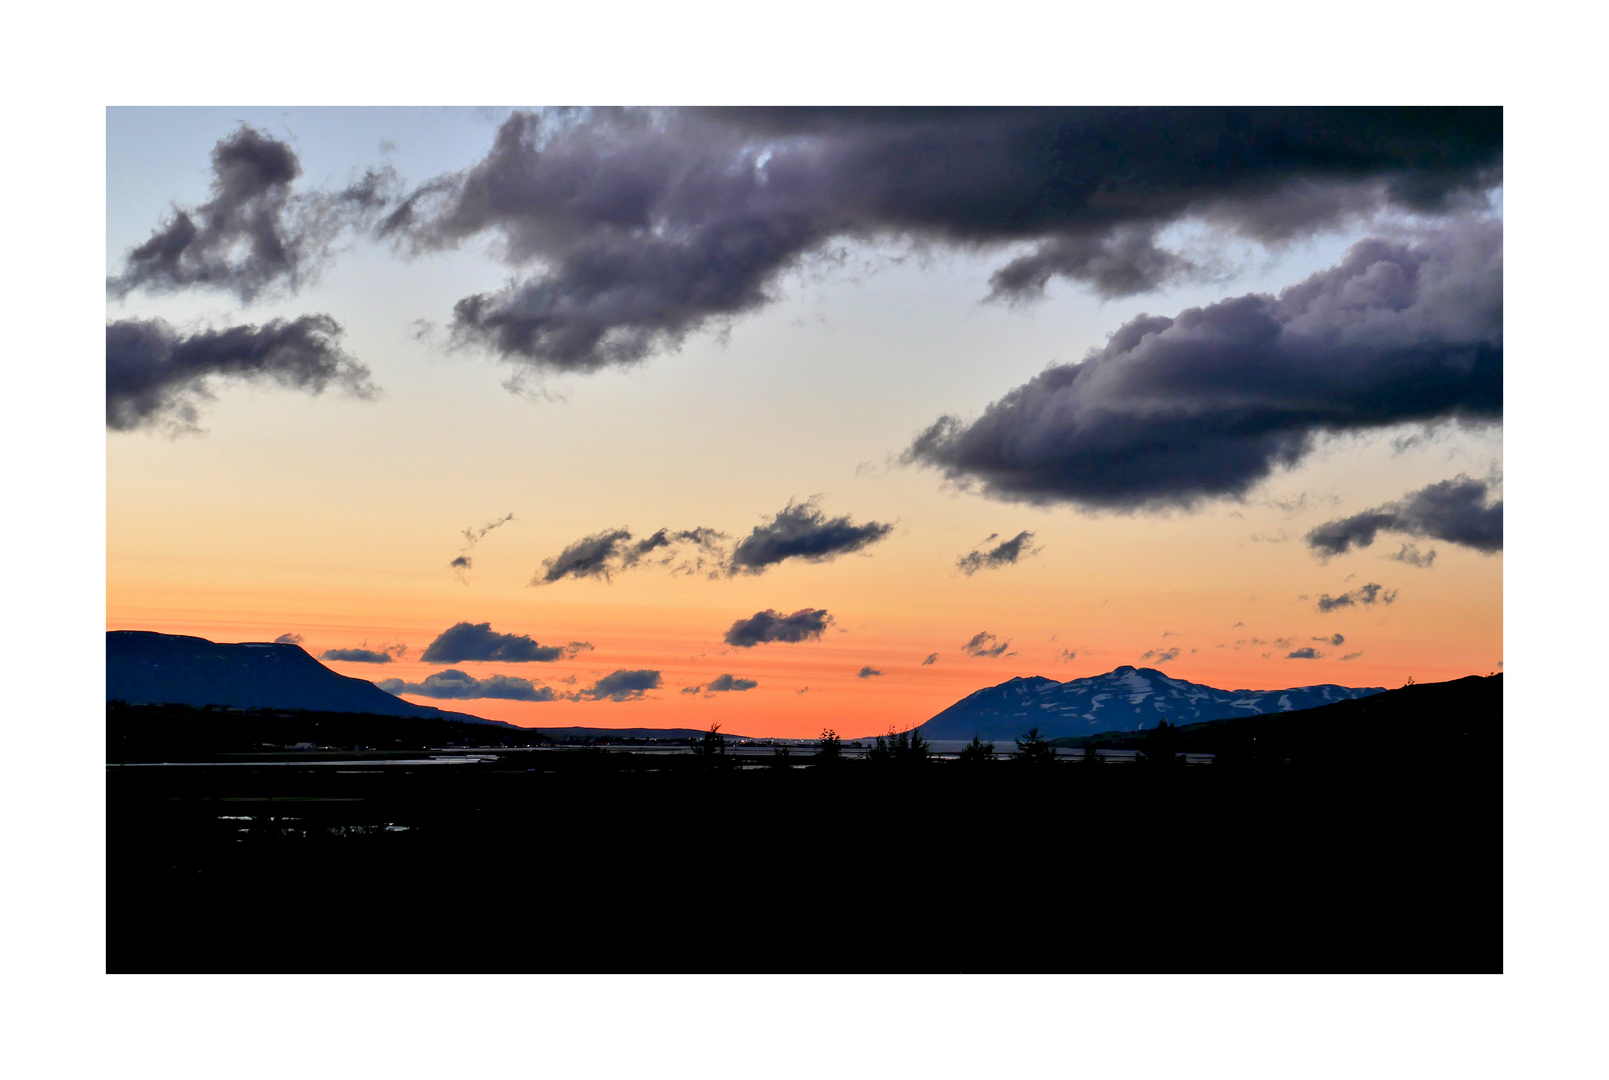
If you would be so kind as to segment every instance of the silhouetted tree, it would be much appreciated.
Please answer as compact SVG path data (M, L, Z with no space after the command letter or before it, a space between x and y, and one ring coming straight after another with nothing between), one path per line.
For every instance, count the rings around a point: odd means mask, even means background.
M1041 735L1038 727L1033 727L1024 735L1015 740L1017 748L1012 755L1014 760L1032 765L1048 765L1054 763L1056 755L1055 747Z
M1087 767L1098 767L1104 764L1103 760L1098 753L1095 746L1086 744L1081 764Z
M958 760L963 763L970 764L977 764L993 760L996 752L996 747L993 742L985 743L975 734L972 741L960 752Z
M919 764L931 759L931 745L915 730L896 732L891 729L886 736L877 736L868 756L871 761L886 764Z
M791 752L789 747L785 745L777 745L774 750L771 760L768 764L773 768L784 769L791 767Z
M694 748L694 754L703 767L714 768L722 766L726 763L724 738L719 734L719 724L713 724Z
M842 760L842 742L836 731L830 728L824 728L816 747L816 759L818 764L831 765L836 764Z
M1140 749L1137 759L1138 764L1155 768L1174 768L1184 766L1185 760L1179 753L1179 741L1176 726L1164 719L1159 721L1157 726L1148 733Z

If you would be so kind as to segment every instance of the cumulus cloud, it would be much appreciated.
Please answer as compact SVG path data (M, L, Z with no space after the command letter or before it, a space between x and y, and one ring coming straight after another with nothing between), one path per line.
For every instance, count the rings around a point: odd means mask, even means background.
M1369 547L1381 531L1397 532L1466 546L1488 554L1503 550L1503 504L1501 498L1494 498L1496 484L1461 474L1454 478L1434 483L1395 502L1320 525L1306 535L1308 546L1323 559L1344 553L1354 546ZM1428 566L1435 553L1420 557L1416 546L1406 545L1394 558L1418 566Z
M1027 301L1059 277L1106 296L1132 295L1203 272L1193 259L1162 246L1165 227L1189 219L1262 243L1306 235L1395 206L1438 215L1501 183L1501 109L1101 109L906 109L574 110L510 115L484 158L466 170L424 182L389 208L377 232L406 252L440 251L490 234L508 263L537 270L503 289L463 297L452 310L454 339L537 369L587 372L676 349L693 333L720 328L777 300L784 275L848 242L886 239L971 250L1029 247L995 272L990 298Z
M999 658L1004 655L1013 655L1006 653L1010 645L1010 639L1003 642L999 641L993 633L981 631L960 647L966 654L975 657Z
M293 292L320 268L341 231L371 222L386 202L395 178L388 168L372 169L343 190L294 193L291 188L302 172L298 157L289 145L245 124L217 143L212 152L211 200L191 209L175 208L171 217L154 230L150 239L125 253L122 272L105 283L112 296L122 297L135 290L163 293L192 288L225 290L249 303L266 289Z
M458 669L449 669L430 674L421 683L407 683L400 679L389 679L375 683L379 688L394 695L411 695L439 699L495 699L538 702L554 701L558 696L550 687L538 685L524 678L495 674L479 679Z
M857 673L857 677L863 679L882 676L883 672L869 665L865 665Z
M1168 663L1178 658L1181 651L1179 647L1174 647L1166 650L1157 649L1149 650L1141 656L1142 662L1152 662L1158 664Z
M1311 647L1303 647L1287 653L1286 659L1322 659L1324 654Z
M648 537L633 542L633 534L627 528L607 529L573 542L558 555L544 561L542 570L530 581L532 585L551 584L566 577L612 580L612 575L639 565L653 552L663 550L666 554L657 561L664 565L671 565L688 544L696 549L692 557L695 562L684 565L690 572L704 567L706 557L719 561L723 556L721 542L726 534L702 526L689 530L672 531L664 527Z
M935 652L930 654L922 661L920 666L930 666L937 662L940 653Z
M1318 636L1310 638L1311 640L1326 643L1335 646L1340 646L1344 644L1345 638L1342 634L1337 632L1327 637Z
M805 608L786 615L771 609L759 612L748 618L736 620L725 633L724 640L729 645L744 648L767 642L779 642L796 643L820 638L826 627L832 624L833 618L826 610Z
M494 632L488 623L475 624L460 622L442 632L423 652L421 660L427 663L490 662L548 662L572 658L580 652L590 650L594 647L588 642L571 642L562 646L542 646L528 636Z
M403 644L386 644L377 649L369 649L365 644L359 647L327 649L320 654L318 658L325 661L339 661L369 663L390 663L402 657L406 652L407 646Z
M1394 602L1398 594L1398 590L1385 588L1377 583L1368 583L1346 593L1333 597L1328 594L1321 594L1316 604L1316 610L1320 613L1328 613L1341 608L1373 606L1377 603L1388 605Z
M318 395L332 385L363 399L376 394L369 369L338 347L344 329L329 315L316 313L291 320L274 319L261 326L244 325L182 333L162 319L112 321L106 324L106 426L113 431L160 428L174 432L199 431L200 405L214 398L213 388L220 382L269 383Z
M274 639L275 643L293 644L300 645L304 639L301 634L288 632L278 636Z
M982 546L958 558L956 565L965 574L970 576L979 570L1014 564L1023 556L1037 554L1040 549L1024 550L1034 534L1024 531L992 548ZM998 534L992 534L984 541L985 545L998 538Z
M569 696L571 700L606 700L618 702L642 699L646 691L659 688L661 684L661 673L655 670L639 669L633 670L619 669L597 680L593 686L580 690Z
M1410 239L1368 239L1353 246L1341 263L1273 295L1251 294L1184 311L1174 317L1138 315L1078 364L1052 366L987 407L975 421L944 415L915 437L900 459L905 463L935 468L952 481L998 499L1122 511L1193 506L1204 499L1242 496L1277 468L1297 465L1323 434L1369 431L1412 422L1500 423L1502 408L1502 221L1470 216L1449 220Z
M738 692L745 691L755 688L758 684L756 680L735 677L730 674L724 674L706 684L703 688L705 693Z
M893 531L893 525L872 521L857 525L847 516L828 519L819 507L819 498L813 497L802 502L792 501L772 518L753 529L749 535L737 543L731 554L731 572L760 573L771 566L791 558L814 562L830 561L840 555L858 551L884 538Z

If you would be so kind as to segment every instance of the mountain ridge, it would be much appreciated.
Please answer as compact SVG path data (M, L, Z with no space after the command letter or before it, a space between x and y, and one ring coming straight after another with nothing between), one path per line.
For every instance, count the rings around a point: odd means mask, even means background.
M217 643L201 637L134 630L107 631L106 700L140 704L214 705L246 709L286 709L439 719L509 728L516 725L410 703L380 689L367 680L340 675L294 644L278 642Z
M1154 728L1162 719L1177 724L1301 710L1384 692L1384 687L1346 687L1331 683L1278 689L1222 689L1171 677L1154 668L1120 665L1108 673L1060 682L1041 675L1018 677L970 693L916 728L928 739L1013 739L1035 726L1047 739L1083 736L1105 731L1134 731Z

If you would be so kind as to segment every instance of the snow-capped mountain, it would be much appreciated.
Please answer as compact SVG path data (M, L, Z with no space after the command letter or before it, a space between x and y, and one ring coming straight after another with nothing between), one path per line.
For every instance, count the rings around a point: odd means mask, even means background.
M1017 678L975 692L926 721L919 729L928 739L1013 739L1035 726L1047 738L1087 735L1105 731L1131 731L1155 727L1160 720L1183 724L1257 714L1300 710L1383 692L1383 687L1352 688L1329 684L1274 690L1224 690L1168 676L1156 669L1124 665L1106 674L1061 682L1040 676Z

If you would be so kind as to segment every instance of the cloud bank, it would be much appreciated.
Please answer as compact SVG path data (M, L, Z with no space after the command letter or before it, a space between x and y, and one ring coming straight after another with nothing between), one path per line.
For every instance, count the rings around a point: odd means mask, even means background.
M201 403L213 399L212 385L220 381L268 383L317 395L333 385L359 398L372 398L376 392L369 370L337 345L344 329L330 315L316 314L291 320L275 319L263 325L242 325L183 334L162 319L113 321L106 324L106 427L122 432L144 428L164 428L174 432L198 430Z
M566 578L611 580L614 574L639 565L653 552L664 551L656 560L662 565L670 565L678 558L687 544L696 548L692 563L683 563L690 573L704 568L706 557L719 561L725 558L720 542L725 539L725 534L702 526L690 530L672 531L663 527L650 536L634 542L632 532L626 528L607 529L573 542L553 558L544 560L543 567L532 579L530 585L547 585Z
M1461 545L1489 554L1503 550L1503 501L1494 497L1496 484L1462 475L1434 483L1395 502L1320 525L1306 535L1308 546L1322 558L1343 554L1353 547L1364 548L1371 545L1380 531L1397 532ZM1416 546L1406 544L1393 558L1416 566L1427 567L1434 558L1434 551L1421 557Z
M475 624L460 622L441 633L423 652L421 660L427 663L492 662L548 662L571 658L583 651L591 650L593 646L586 642L572 642L562 646L543 646L527 636L494 632L488 623Z
M819 499L812 498L801 502L791 502L772 518L756 527L734 547L730 559L731 572L758 573L787 559L796 558L811 562L830 561L840 555L858 551L882 539L892 532L893 525L872 521L857 525L847 516L828 519L819 508Z
M449 669L430 674L420 683L407 683L400 679L388 679L375 683L379 688L394 695L411 695L439 699L494 699L539 702L554 701L558 695L549 687L540 686L524 678L495 674L481 680L458 669Z
M1341 263L1273 296L1250 293L1172 316L1136 316L1078 364L1054 366L990 404L974 422L944 415L915 437L900 460L936 469L951 481L997 499L1121 511L1190 507L1208 498L1240 497L1278 468L1298 464L1321 435L1367 431L1410 422L1499 423L1502 415L1502 222L1474 216L1450 220L1413 239L1368 239L1353 246Z
M771 642L796 643L818 639L833 620L827 610L805 608L785 616L775 610L769 609L759 612L748 618L736 620L725 633L724 640L728 645L743 648Z
M584 700L621 702L642 699L646 691L659 688L662 684L661 674L658 670L639 669L633 670L619 669L595 681L593 686L580 690L568 696L571 700Z
M428 252L491 236L508 264L535 272L501 290L466 295L453 307L453 337L516 363L554 371L594 371L678 348L691 333L723 327L778 300L783 276L849 242L885 240L968 250L1018 250L991 278L991 299L1029 301L1059 277L1107 297L1131 295L1204 272L1188 256L1164 248L1161 232L1176 221L1195 220L1258 242L1279 242L1397 207L1433 216L1467 204L1502 181L1501 109L1362 108L1332 109L849 109L573 110L511 114L482 161L419 185L388 209L376 232L405 253Z
M291 146L245 124L216 144L212 152L211 200L193 209L175 209L171 218L154 230L149 240L125 253L122 272L106 281L108 293L120 298L137 289L159 294L195 288L229 291L247 303L266 290L295 292L328 257L333 242L343 230L367 224L385 203L394 179L387 168L373 169L345 189L296 194L291 189L303 169Z
M327 649L318 655L321 661L339 661L369 663L390 663L404 656L407 646L400 645L386 645L377 650L361 647Z
M724 674L704 685L703 689L705 693L742 692L755 688L758 684L756 680L735 677L729 674Z
M991 633L981 631L959 648L969 656L978 657L997 658L1007 654L1010 644L1010 640L1000 641Z
M1036 554L1038 549L1024 550L1035 534L1024 531L992 548L980 547L958 558L956 564L960 571L969 577L981 569L991 569L1017 563L1022 556ZM984 541L985 545L998 538L998 534L992 534Z
M1333 597L1328 594L1322 594L1316 603L1316 610L1320 613L1327 613L1344 608L1373 606L1377 603L1388 605L1394 602L1398 594L1398 590L1388 590L1378 583L1368 583L1349 592Z

